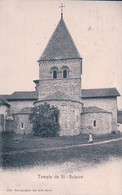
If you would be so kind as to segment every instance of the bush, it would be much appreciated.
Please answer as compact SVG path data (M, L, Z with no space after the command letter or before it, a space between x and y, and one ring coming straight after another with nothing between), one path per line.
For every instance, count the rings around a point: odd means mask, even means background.
M116 131L114 130L110 133L115 134L116 134Z
M58 121L59 115L59 110L57 108L46 103L44 103L44 104L37 107L35 107L32 109L32 113L31 113L29 118L31 123L33 124L33 134L36 135L40 136L41 137L51 137L58 136L59 134L60 126Z

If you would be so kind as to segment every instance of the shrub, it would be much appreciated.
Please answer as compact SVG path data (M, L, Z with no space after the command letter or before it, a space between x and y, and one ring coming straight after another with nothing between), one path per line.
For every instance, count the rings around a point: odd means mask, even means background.
M33 134L36 135L40 136L41 137L51 137L58 136L60 128L59 122L58 120L59 116L59 112L58 108L54 106L50 106L49 104L45 103L44 104L37 107L35 107L32 109L32 113L31 113L29 118L31 123L33 124Z
M116 134L116 131L114 130L110 133L115 134Z

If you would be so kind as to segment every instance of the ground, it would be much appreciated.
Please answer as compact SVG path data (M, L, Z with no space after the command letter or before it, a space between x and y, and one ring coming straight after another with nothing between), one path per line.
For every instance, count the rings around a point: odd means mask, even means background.
M57 147L74 145L79 144L84 144L88 143L89 135L85 134L81 134L77 136L68 136L45 138L40 138L39 136L27 135L8 134L0 134L0 139L1 139L0 143L1 143L0 151L1 153L4 149L4 152L16 151L30 150L30 151L33 149L37 149ZM94 143L100 141L108 140L117 138L122 137L122 133L118 133L120 134L113 134L97 135L93 135L93 139Z
M108 143L96 145L91 145L82 147L78 147L76 146L72 148L64 149L63 148L59 150L54 149L49 151L43 150L50 148L55 147L73 146L71 145L86 144L88 141L88 135L83 135L68 137L43 138L32 136L26 136L11 134L7 135L3 133L0 137L1 148L0 149L1 157L2 157L0 162L1 166L5 168L20 167L25 167L43 164L43 165L53 163L58 163L58 164L70 161L78 160L82 160L84 162L91 163L91 162L95 163L99 163L108 159L111 157L121 157L122 153L121 149L122 145L121 140L119 141ZM94 143L101 141L113 139L118 138L122 136L121 134L107 134L109 135L94 136L93 135Z

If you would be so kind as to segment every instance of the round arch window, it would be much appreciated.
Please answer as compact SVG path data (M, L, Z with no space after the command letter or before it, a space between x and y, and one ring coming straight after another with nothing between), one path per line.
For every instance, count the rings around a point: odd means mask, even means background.
M55 69L53 72L53 78L56 79L57 77L57 71Z
M63 78L67 78L67 70L63 70Z

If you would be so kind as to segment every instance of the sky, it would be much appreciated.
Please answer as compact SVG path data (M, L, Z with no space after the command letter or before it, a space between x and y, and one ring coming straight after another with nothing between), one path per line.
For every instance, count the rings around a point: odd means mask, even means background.
M57 0L53 1L29 0L1 0L0 3L0 94L10 94L16 91L31 91L35 90L35 85L32 81L38 79L39 70L37 61L41 55L50 37L54 31L60 19L60 11L59 7L62 2L65 6L63 13L65 22L68 28L80 54L83 60L82 88L86 89L93 88L103 88L116 87L120 94L122 95L122 2L118 1L91 1L61 1ZM122 97L118 97L118 108L122 109Z

